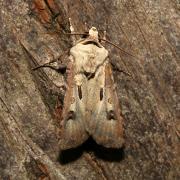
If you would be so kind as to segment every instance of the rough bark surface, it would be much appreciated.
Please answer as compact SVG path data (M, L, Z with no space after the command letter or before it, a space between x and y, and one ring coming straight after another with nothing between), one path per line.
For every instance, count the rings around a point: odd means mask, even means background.
M129 179L164 180L180 179L180 155L179 150L180 126L179 122L180 116L180 38L180 20L179 11L180 5L178 0L103 0L99 1L91 0L38 0L32 1L18 0L8 1L0 0L0 119L0 179L8 179L17 180L45 178L52 179L117 179L125 180ZM63 75L51 69L46 68L35 71L30 70L35 66L57 58L65 51L71 47L71 38L63 33L69 31L68 17L71 17L76 31L83 32L85 21L91 28L92 24L99 29L107 31L107 39L115 43L128 52L137 57L135 58L120 51L111 46L107 46L110 53L110 58L116 68L128 70L133 75L133 79L118 71L114 71L122 113L125 120L124 124L126 144L124 148L119 150L108 150L101 147L90 140L78 148L62 152L58 144L59 138L59 121L56 116L61 107L55 108L57 96L63 101L64 90L60 86L65 84ZM122 63L124 59L126 66ZM67 58L64 58L65 63Z

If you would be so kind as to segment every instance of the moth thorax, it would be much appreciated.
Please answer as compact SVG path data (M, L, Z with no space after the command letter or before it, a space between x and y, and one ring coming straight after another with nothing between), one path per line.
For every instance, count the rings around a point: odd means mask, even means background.
M98 32L96 28L94 27L92 27L89 31L89 35L95 39L98 39Z

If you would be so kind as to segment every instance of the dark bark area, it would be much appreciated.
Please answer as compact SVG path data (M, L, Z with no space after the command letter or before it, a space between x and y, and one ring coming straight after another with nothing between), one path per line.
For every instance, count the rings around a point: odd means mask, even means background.
M180 75L179 71L180 57L180 21L179 10L180 4L175 0L144 1L134 0L97 1L89 0L62 1L58 0L36 0L35 4L30 1L17 0L11 1L0 0L0 22L1 26L0 31L0 179L36 179L40 178L53 179L120 179L125 180L129 179L168 180L180 179L180 155L179 150L180 126L179 122L180 116ZM62 108L55 108L58 98L63 101L64 89L60 87L65 84L63 75L51 69L45 68L32 72L33 67L59 57L62 53L70 48L72 44L69 36L63 33L69 31L68 19L70 16L77 32L84 32L85 22L90 26L94 26L101 30L106 30L108 39L136 57L133 57L120 51L112 46L106 45L110 55L110 59L116 68L130 71L134 79L118 71L114 72L122 114L125 120L124 124L126 144L124 148L119 150L108 150L95 144L91 139L78 148L61 153L59 143L59 121L57 117ZM62 60L67 64L67 56L65 55Z

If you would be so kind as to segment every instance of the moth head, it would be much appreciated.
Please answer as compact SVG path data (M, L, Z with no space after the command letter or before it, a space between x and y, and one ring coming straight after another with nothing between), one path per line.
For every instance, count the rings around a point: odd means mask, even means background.
M97 27L92 27L89 31L89 36L92 37L94 38L92 39L98 39L98 32L96 28Z

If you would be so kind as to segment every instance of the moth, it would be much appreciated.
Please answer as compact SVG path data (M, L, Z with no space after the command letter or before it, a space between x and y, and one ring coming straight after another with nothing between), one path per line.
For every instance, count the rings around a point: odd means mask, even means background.
M67 68L67 89L65 94L63 112L62 110L61 133L61 149L67 149L74 148L80 145L87 140L90 136L94 139L96 143L103 146L107 148L120 148L124 145L123 130L123 118L121 115L121 111L115 86L112 71L111 65L109 61L108 55L108 51L103 46L98 36L98 32L96 28L92 27L89 31L87 35L79 40L70 50L69 62Z

